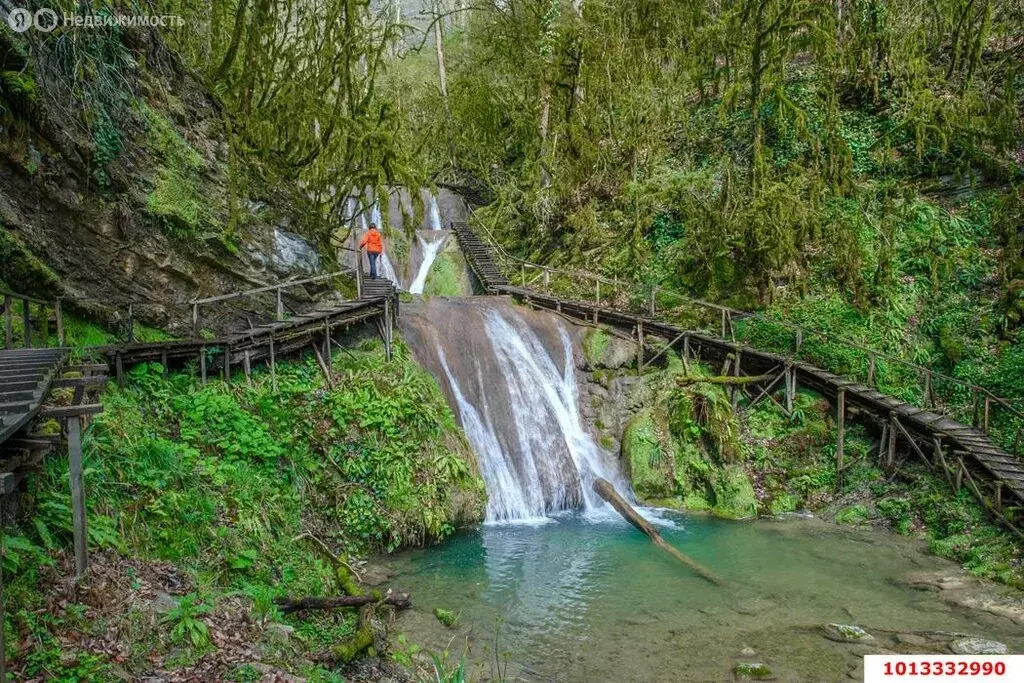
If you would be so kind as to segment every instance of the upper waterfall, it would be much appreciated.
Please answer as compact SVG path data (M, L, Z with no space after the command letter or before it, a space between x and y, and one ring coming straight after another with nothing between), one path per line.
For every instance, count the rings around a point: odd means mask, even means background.
M594 509L605 505L591 489L591 482L597 476L611 480L622 491L630 490L619 471L614 455L601 449L586 428L579 411L576 369L576 335L555 315L518 309L502 299L435 299L405 309L400 323L417 359L434 373L452 404L477 455L488 492L487 522L539 518L555 511L577 508Z

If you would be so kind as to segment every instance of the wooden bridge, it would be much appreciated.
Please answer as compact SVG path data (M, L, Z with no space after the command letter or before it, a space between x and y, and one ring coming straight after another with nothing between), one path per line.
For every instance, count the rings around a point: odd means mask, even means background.
M1024 500L1024 460L998 444L990 435L998 408L1002 434L1019 453L1024 415L1007 402L984 389L853 344L868 356L867 375L863 382L834 373L801 359L802 347L814 331L783 323L794 333L794 346L786 353L766 351L736 338L737 321L760 319L756 315L688 298L660 314L658 291L638 292L635 286L588 273L570 272L528 263L507 255L493 239L485 243L467 223L455 223L452 227L484 292L509 295L525 304L547 309L593 325L603 324L627 332L637 342L639 372L671 348L681 349L684 358L722 363L723 373L766 377L762 381L731 389L735 406L742 391L751 405L763 400L775 400L783 411L790 412L797 385L812 388L835 404L837 428L836 463L840 478L844 467L844 438L846 417L856 417L880 429L879 456L886 469L898 467L897 453L918 457L930 468L942 472L956 491L966 485L995 518L1024 539L1018 526ZM923 379L922 406L885 394L876 387L876 374L881 362L905 364ZM967 425L950 415L950 406L936 399L936 385L973 396L973 425ZM681 308L701 309L706 315L693 317L699 324L682 325L669 319ZM572 294L582 291L594 294L586 300ZM514 285L506 274L519 275L519 283ZM706 331L710 318L716 334ZM656 348L650 343L653 338L661 342ZM781 401L772 394L782 392Z
M339 330L367 322L376 322L390 357L398 301L394 284L386 280L363 280L361 269L355 271L357 299L346 301L328 301L286 318L282 292L287 289L352 274L345 271L182 303L191 313L191 338L145 343L134 341L134 306L131 301L121 305L127 312L127 342L78 350L87 362L69 363L70 349L66 348L61 300L49 302L3 290L4 349L0 351L0 498L15 491L22 476L62 440L61 436L32 431L32 425L49 418L63 421L70 463L76 574L81 577L88 567L81 436L84 417L103 411L96 394L107 384L107 368L113 366L118 383L123 383L126 370L139 363L160 362L166 370L172 364L194 361L204 384L212 370L230 380L232 371L240 366L249 381L254 363L267 362L276 392L276 359L312 347L324 372L329 375L331 347ZM218 336L203 334L202 325L204 306L267 294L275 295L275 310L266 316L272 319L236 333ZM74 390L57 396L55 389ZM55 329L56 338L51 337L48 330Z

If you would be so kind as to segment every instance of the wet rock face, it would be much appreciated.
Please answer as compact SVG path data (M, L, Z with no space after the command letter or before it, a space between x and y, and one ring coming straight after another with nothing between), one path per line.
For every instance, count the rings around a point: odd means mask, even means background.
M282 276L298 271L311 274L321 270L321 260L319 255L312 245L299 235L283 230L279 227L274 229L274 249L272 263L273 270Z

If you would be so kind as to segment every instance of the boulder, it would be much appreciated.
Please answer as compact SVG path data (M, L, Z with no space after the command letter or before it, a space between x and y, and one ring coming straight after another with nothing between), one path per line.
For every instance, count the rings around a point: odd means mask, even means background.
M1008 654L1008 649L1005 644L995 641L979 638L964 638L951 642L950 649L954 654L963 655L999 655Z
M825 637L836 642L862 642L875 640L874 637L859 626L831 623L823 627Z

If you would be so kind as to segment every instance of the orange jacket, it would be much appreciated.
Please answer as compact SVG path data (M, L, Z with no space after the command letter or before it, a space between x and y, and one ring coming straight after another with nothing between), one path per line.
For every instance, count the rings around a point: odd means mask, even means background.
M372 253L381 253L383 250L383 243L381 234L376 228L370 228L367 232L359 245L359 249L366 247L367 252Z

